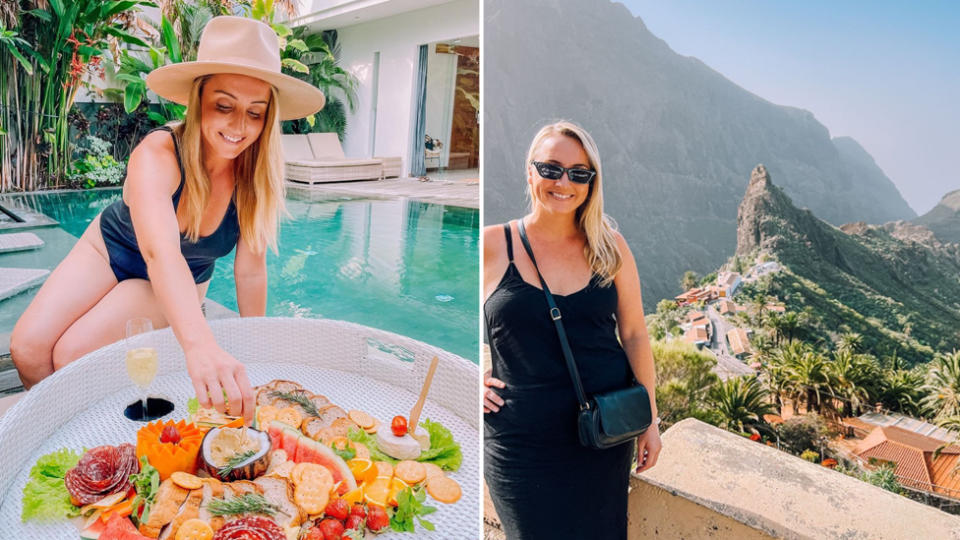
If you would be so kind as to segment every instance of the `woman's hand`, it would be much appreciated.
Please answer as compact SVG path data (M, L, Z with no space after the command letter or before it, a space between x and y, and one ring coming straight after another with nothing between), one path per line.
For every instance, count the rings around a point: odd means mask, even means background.
M221 348L214 341L206 344L197 346L185 351L187 369L193 384L200 406L208 408L212 405L217 411L234 416L243 416L246 424L251 424L255 407L255 397L245 371L245 366ZM224 404L224 395L228 404Z
M504 400L491 389L492 387L501 388L505 388L505 383L498 379L492 377L492 370L487 370L484 374L484 397L483 401L484 409L484 413L494 412L498 412L500 408L504 405Z
M658 424L654 422L649 427L645 433L639 436L637 440L638 446L638 464L636 472L642 472L652 467L656 464L662 445L660 437Z

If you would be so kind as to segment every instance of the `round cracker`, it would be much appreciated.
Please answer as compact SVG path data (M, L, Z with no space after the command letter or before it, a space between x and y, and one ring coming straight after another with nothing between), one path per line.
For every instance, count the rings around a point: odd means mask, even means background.
M280 409L272 405L263 405L258 407L256 412L257 424L261 431L268 429L271 421L277 419L277 416Z
M393 466L391 463L383 461L377 461L373 463L377 469L378 473L377 474L378 477L385 477L389 478L393 476Z
M296 464L293 468L290 474L291 479L297 487L308 484L333 484L333 475L327 468L314 463L305 462Z
M379 420L374 419L374 424L372 427L368 428L364 428L364 431L369 434L374 434L378 431L380 424L381 424Z
M310 485L306 484L298 485L294 491L294 502L309 515L318 514L324 511L329 501L332 483L329 485Z
M285 407L277 411L276 415L276 419L295 428L299 428L303 419L303 417L297 409L292 407Z
M351 409L348 413L349 418L361 428L365 430L374 426L376 421L372 416L365 412L355 409Z
M175 540L213 540L214 532L211 526L203 520L197 518L193 518L187 520L181 524L176 533Z
M172 482L183 489L192 490L201 488L203 484L202 480L198 477L192 474L182 471L176 471L171 474L171 478Z
M394 475L407 484L417 484L426 479L426 469L423 464L415 461L407 460L403 460L398 463L394 469Z
M446 475L442 468L432 463L422 463L425 469L426 473L426 477L427 481L435 477L442 477Z
M361 459L365 459L370 460L370 452L367 446L363 444L358 442L354 442L353 444L356 454L355 458Z
M462 494L461 487L456 481L448 477L444 476L442 477L434 477L428 482L426 488L429 495L440 502L449 504L454 503L459 500Z

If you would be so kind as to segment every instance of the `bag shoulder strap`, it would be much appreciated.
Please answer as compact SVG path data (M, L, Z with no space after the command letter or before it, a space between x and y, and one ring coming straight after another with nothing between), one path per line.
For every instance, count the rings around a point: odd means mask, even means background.
M573 384L581 410L590 408L582 384L565 331L564 327L561 321L562 316L548 287L537 265L533 252L526 234L524 223L522 219L518 221L519 235L524 248L538 274L549 309L549 315L555 324L563 353Z

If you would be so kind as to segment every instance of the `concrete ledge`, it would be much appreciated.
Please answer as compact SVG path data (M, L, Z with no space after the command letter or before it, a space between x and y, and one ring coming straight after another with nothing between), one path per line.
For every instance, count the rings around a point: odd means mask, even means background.
M686 419L674 425L662 435L664 446L656 466L642 475L632 477L629 501L630 538L788 538L896 539L917 538L960 539L960 518L889 492L847 476L693 419Z

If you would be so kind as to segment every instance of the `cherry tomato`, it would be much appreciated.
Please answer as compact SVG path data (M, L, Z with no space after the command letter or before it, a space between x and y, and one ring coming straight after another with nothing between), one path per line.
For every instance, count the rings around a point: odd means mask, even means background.
M407 433L408 429L407 424L407 420L402 416L396 416L392 419L391 426L391 430L394 435L398 437L402 437Z

